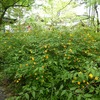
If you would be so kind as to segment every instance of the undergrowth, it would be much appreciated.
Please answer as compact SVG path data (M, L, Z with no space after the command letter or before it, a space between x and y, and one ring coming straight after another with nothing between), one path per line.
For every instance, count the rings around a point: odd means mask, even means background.
M4 73L3 75L8 81L10 87L12 87L16 95L6 100L92 100L99 100L100 96L100 66L98 65L100 62L100 38L98 37L100 33L95 33L92 31L85 30L83 29L76 31L71 32L67 32L66 29L61 32L56 29L55 30L43 31L38 31L27 33L18 33L10 34L12 33L0 35L0 70Z

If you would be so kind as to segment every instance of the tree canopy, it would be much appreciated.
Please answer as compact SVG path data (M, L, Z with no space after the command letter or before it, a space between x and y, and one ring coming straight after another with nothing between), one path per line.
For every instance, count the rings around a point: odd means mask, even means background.
M3 22L3 19L6 13L9 8L22 7L28 7L32 4L34 0L0 0L0 26Z
M52 25L57 25L57 23L59 24L66 23L64 24L75 23L80 22L85 25L86 23L90 26L92 26L98 31L99 31L100 23L99 12L98 7L100 4L100 0L40 0L42 1L38 0L2 0L2 1L0 0L0 26L2 25L4 20L10 18L11 20L11 17L15 19L17 18L20 19L24 19L23 16L23 15L27 15L24 8L26 8L30 9L30 11L28 11L34 14L28 15L35 19L36 23L38 23L37 20L38 19L43 19L45 23L52 23ZM84 10L86 7L87 11L83 12L85 13L81 15L74 12L74 8L76 8L81 6L84 5ZM41 11L39 13L35 14L33 13L33 10L31 10L34 9L34 10L41 9ZM41 4L36 4L36 2L38 2ZM41 15L45 16L41 18ZM32 25L34 22L31 21ZM48 17L47 17L44 15L48 15ZM28 7L30 7L33 9L31 9ZM27 20L28 16L27 18L24 20ZM45 2L45 4L42 3ZM30 6L31 4L33 6ZM80 10L79 10L80 12L82 11ZM34 1L34 5L33 3Z

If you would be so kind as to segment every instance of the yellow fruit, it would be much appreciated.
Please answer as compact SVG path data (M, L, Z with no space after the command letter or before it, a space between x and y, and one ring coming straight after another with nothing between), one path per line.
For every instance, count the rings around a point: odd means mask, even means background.
M34 74L37 75L37 73Z
M65 57L68 55L64 54Z
M76 81L72 80L72 84L73 83Z
M66 48L65 44L63 47Z
M28 64L25 65L28 66Z
M46 55L45 58L48 59L48 55Z
M32 53L32 50L30 50L30 53Z
M70 49L69 50L72 54L72 49Z
M89 77L90 78L91 78L92 80L93 76L90 72Z
M70 41L69 43L66 44L71 45Z
M45 45L44 48L47 48L47 45Z
M44 66L41 67L44 68Z
M84 88L84 86L81 87Z
M90 82L85 83L88 85L89 83Z
M83 84L84 83L87 81L83 80Z
M34 57L30 58L34 61Z
M36 63L37 62L34 62L34 66Z
M78 85L80 85L80 82L77 82Z
M22 79L17 79L20 81Z
M18 83L20 81L18 80L15 82Z
M69 55L67 58L68 59L70 59Z
M35 79L38 80L38 78Z
M72 34L70 34L70 37L74 35Z
M79 73L80 74L82 74L81 70Z
M100 78L96 77L95 76L95 80L98 80Z
M43 52L47 53L47 50L46 50Z
M74 77L74 80L78 79L76 78L78 77Z
M87 35L90 36L89 32Z

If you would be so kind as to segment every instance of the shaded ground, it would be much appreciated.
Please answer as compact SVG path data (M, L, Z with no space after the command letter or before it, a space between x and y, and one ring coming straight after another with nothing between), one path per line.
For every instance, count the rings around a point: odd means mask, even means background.
M8 86L8 84L7 80L0 80L0 100L6 100L8 98L12 95L11 92L10 88L6 87Z
M5 92L3 88L3 87L0 86L0 100L5 100L7 96L6 97Z

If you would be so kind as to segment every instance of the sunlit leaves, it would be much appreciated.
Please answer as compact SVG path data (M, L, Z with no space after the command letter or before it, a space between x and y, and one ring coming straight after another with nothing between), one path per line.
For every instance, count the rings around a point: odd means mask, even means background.
M49 15L51 19L51 21L54 21L52 22L57 23L61 21L63 22L65 20L65 16L67 19L66 19L68 23L68 20L70 17L73 18L72 16L74 15L73 6L74 4L74 6L77 5L73 2L69 2L71 1L69 0L65 2L64 0L55 0L51 1L52 0L48 1L48 5L45 5L43 6L45 13Z

